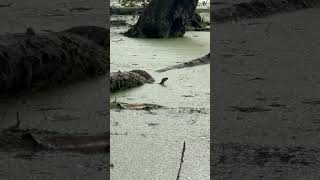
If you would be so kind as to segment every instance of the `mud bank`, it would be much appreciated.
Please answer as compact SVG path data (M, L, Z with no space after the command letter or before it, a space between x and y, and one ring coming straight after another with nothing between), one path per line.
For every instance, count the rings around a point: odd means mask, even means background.
M316 0L253 0L249 2L243 2L235 4L230 7L223 8L211 11L211 17L215 23L221 23L229 21L236 21L242 19L253 18L257 18L264 17L270 15L279 13L296 11L297 10L311 8L320 6L320 1Z
M146 72L142 70L131 70L133 71L126 72L122 72L120 71L111 73L110 78L110 91L113 92L121 90L123 90L135 87L140 86L146 83L153 83L154 81L153 77Z
M50 86L54 86L72 81L81 80L94 77L108 73L109 65L109 57L105 48L108 43L109 31L103 28L91 26L80 26L58 32L36 33L29 27L25 33L8 34L0 36L0 93L18 92L24 90L44 88Z
M179 69L184 68L197 66L207 64L211 63L210 62L210 53L200 58L195 59L188 62L183 63L165 68L155 71L157 72L163 72L175 69Z

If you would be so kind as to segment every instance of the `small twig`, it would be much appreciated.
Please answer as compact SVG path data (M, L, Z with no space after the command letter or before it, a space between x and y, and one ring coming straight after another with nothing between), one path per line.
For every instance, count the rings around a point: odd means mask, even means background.
M176 180L179 180L180 176L180 174L183 161L184 163L183 157L184 159L185 147L185 142L184 140L183 147L181 155L180 167L179 168Z

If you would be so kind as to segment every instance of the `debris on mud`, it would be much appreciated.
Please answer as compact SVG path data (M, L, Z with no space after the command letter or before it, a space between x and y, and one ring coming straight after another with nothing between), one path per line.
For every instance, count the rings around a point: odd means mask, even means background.
M135 110L150 110L164 108L164 107L159 105L153 104L142 103L136 104L132 104L120 102L118 102L115 101L110 103L110 109L118 109Z
M272 111L271 110L271 109L259 107L251 106L253 107L246 107L234 106L230 106L230 108L234 111L236 111L246 113L262 112Z

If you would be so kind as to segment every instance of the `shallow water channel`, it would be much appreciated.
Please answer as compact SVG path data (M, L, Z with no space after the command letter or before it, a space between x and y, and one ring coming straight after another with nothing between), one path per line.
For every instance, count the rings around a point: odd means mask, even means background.
M164 106L167 108L149 111L117 110L110 110L111 128L111 162L114 166L111 170L111 179L119 180L126 179L175 179L178 171L183 143L186 142L186 148L184 162L182 166L181 177L188 179L209 179L209 161L210 139L209 123L210 113L210 65L203 65L191 68L177 69L161 73L154 72L159 69L201 57L209 52L210 46L210 32L187 32L183 38L159 39L141 39L125 37L118 33L125 31L125 27L111 27L111 72L120 70L125 71L136 69L145 70L153 76L156 83L148 84L132 89L111 94L111 101L115 100L127 103L151 103ZM169 78L164 87L157 84L164 76Z

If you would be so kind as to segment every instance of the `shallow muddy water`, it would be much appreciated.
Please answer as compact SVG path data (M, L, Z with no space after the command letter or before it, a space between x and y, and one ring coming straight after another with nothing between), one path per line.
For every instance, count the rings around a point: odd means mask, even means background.
M242 177L249 180L264 179L318 179L320 170L319 151L319 107L317 103L319 99L319 82L319 54L320 50L317 26L320 13L319 7L314 9L302 10L290 13L277 14L263 18L250 19L216 25L213 34L213 42L214 46L212 54L214 61L214 92L219 95L215 100L214 117L214 128L212 132L215 140L222 144L215 144L211 153L215 153L212 169L212 176L217 179L235 179ZM285 161L272 154L272 148L279 148L285 156L290 157ZM259 147L261 154L267 154L267 156L255 157L251 147ZM295 153L289 152L296 147ZM220 161L222 157L226 157L224 161ZM248 153L244 153L245 149Z
M37 93L25 95L13 98L0 98L0 109L1 119L0 124L1 130L6 128L14 124L16 120L16 112L20 112L21 128L35 128L45 130L56 131L62 133L70 133L97 134L107 132L106 128L107 116L105 92L106 92L105 81L104 77L97 79L73 84L63 87ZM107 154L90 154L51 152L42 151L37 152L21 149L12 149L8 150L0 147L0 179L25 179L29 180L40 179L66 179L70 180L91 179L106 179L107 176L106 171L108 159Z
M173 70L162 73L154 72L159 69L201 57L209 52L210 43L209 42L210 36L209 32L187 32L184 38L160 39L144 39L126 38L118 33L126 30L122 28L111 28L111 72L120 70L125 71L137 69L145 70L155 78L156 83L148 84L132 89L111 94L111 101L115 100L128 103L151 103L165 106L165 109L146 111L122 110L111 110L110 114L111 126L111 163L115 165L111 172L111 179L119 180L126 179L175 179L178 171L183 141L186 141L186 151L181 176L187 179L209 179L209 160L210 138L209 125L210 111L210 69L209 65ZM157 84L164 77L169 77L164 86Z
M45 90L39 93L30 93L23 96L8 99L4 98L0 98L0 128L1 130L15 124L16 112L21 112L21 128L35 128L56 131L63 133L84 133L93 134L107 132L107 124L106 93L107 89L106 84L106 79L103 77L97 79L68 85L60 88L56 88L49 90ZM43 30L60 31L74 26L87 25L93 25L102 27L106 27L106 10L105 1L99 0L59 0L53 1L31 0L30 1L18 0L13 1L7 0L1 0L1 4L14 3L9 7L4 7L0 8L1 34L25 32L27 27L32 27L36 33L43 32ZM38 179L55 180L86 180L90 179L105 180L107 176L106 172L108 159L108 154L82 154L76 153L44 152L34 152L10 149L9 151L0 147L0 180L19 179L34 180ZM85 11L71 11L74 9L83 8ZM45 111L41 111L41 109L49 109Z

